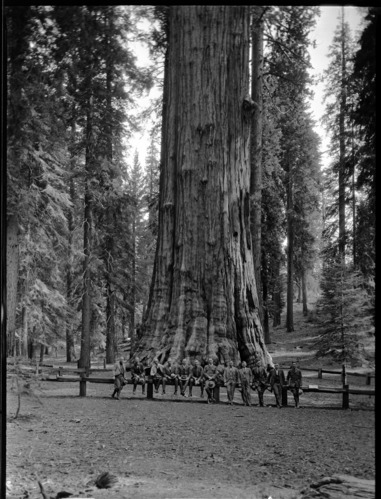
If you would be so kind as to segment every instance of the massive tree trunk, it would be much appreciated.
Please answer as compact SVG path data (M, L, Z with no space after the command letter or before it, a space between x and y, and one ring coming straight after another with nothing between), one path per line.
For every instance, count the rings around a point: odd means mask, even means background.
M264 344L251 248L249 212L249 191L250 171L249 146L252 103L248 96L249 15L247 6L172 6L169 15L169 43L167 88L164 97L165 105L159 213L159 233L150 298L142 330L142 338L137 347L138 354L147 361L157 355L163 360L169 356L178 361L187 356L191 358L204 358L211 355L225 361L244 359L252 364L257 355L265 364L272 361Z
M251 175L250 180L251 211L250 212L252 243L253 258L259 303L259 313L263 327L265 343L270 344L271 342L267 301L267 288L265 282L267 279L266 270L261 264L263 259L262 250L262 172L263 169L262 160L263 122L263 43L264 15L267 8L260 6L255 6L253 15L252 36L252 97L256 105L253 113L252 136Z
M261 282L261 254L262 250L261 243L262 211L262 127L263 97L262 93L263 89L263 14L262 16L263 7L254 7L252 31L252 98L255 104L253 115L252 132L252 149L251 164L250 187L251 209L250 213L252 244L253 260L258 293L259 307L259 313L263 323L262 285Z

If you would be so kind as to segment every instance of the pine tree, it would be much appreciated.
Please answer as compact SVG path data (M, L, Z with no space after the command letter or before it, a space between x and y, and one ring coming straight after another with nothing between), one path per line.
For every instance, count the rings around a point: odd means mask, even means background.
M317 304L317 319L324 330L320 336L317 343L318 349L317 356L331 355L337 360L348 362L355 364L362 363L366 354L364 348L364 338L374 335L374 325L373 321L374 307L366 288L372 283L365 283L363 275L351 267L343 267L340 260L328 260L324 261L321 284L322 295Z

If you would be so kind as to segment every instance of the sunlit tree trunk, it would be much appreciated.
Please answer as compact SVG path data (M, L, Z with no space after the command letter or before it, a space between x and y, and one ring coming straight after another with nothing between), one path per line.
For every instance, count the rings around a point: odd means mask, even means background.
M251 246L249 189L250 175L249 142L253 107L249 94L249 14L247 6L198 6L171 6L169 17L169 40L167 94L164 119L165 130L162 146L162 165L160 186L159 233L150 300L142 330L142 338L137 349L141 357L150 359L158 354L162 360L169 356L178 361L184 357L203 358L212 355L224 360L246 359L251 365L257 355L264 363L272 363L263 339Z

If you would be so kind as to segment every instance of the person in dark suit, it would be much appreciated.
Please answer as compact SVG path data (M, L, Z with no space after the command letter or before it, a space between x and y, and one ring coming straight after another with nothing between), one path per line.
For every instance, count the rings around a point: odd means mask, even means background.
M131 376L133 383L133 394L135 394L137 385L140 384L142 385L142 393L144 396L145 392L145 385L146 381L145 376L145 369L143 364L138 357L135 357L135 360L131 367Z
M203 373L203 369L200 364L199 360L195 360L195 364L191 369L191 374L189 380L189 397L192 397L192 390L194 385L199 385L201 390L201 397L203 397L204 385Z
M275 396L276 402L276 406L281 409L282 405L282 389L286 382L285 376L283 370L279 368L279 364L274 364L274 369L270 372L269 377L269 382L272 390Z
M259 406L264 408L264 393L268 386L268 380L271 370L267 371L265 367L262 364L260 359L257 359L255 367L252 369L253 377L253 381L252 388L258 392Z
M300 389L302 385L302 375L301 371L297 368L296 363L297 362L293 361L287 375L287 381L289 385L290 389L293 394L294 399L295 403L295 407L298 408L299 406L299 395Z

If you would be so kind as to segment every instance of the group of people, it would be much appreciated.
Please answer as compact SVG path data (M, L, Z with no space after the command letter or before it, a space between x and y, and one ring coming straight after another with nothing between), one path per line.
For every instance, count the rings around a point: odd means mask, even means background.
M189 397L193 396L193 386L200 386L201 397L204 397L204 390L207 395L207 403L215 403L215 387L226 386L228 403L233 405L236 387L240 387L243 404L251 407L251 388L258 393L259 406L264 407L264 393L267 388L274 394L277 408L282 408L282 393L283 387L288 386L294 397L295 407L299 407L299 396L301 392L302 380L302 374L294 361L286 375L278 364L268 365L266 369L258 358L253 369L249 368L244 360L236 367L231 359L225 367L221 364L216 365L211 357L203 368L197 359L192 366L185 358L179 366L170 359L162 365L156 357L148 371L152 378L155 392L159 392L160 384L162 388L162 394L166 394L166 386L169 381L173 381L174 387L174 395L180 394L185 397L187 388ZM142 385L142 394L145 394L146 376L146 368L137 356L131 366L131 374L133 385L133 394L136 394L137 385ZM125 383L125 368L123 358L116 363L114 370L115 380L114 391L111 397L119 399L120 393Z

